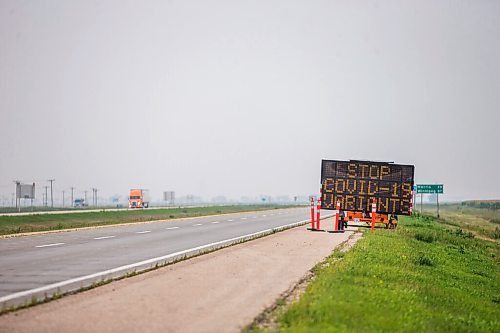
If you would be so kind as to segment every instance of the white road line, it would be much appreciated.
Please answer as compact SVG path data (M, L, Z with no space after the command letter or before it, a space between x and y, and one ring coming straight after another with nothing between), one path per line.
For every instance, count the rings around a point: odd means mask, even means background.
M167 230L171 230L180 228L176 226L174 227L169 227L165 229Z
M267 217L267 215L263 215L260 217Z
M66 243L54 243L50 244L42 245L34 246L37 248L51 247L54 246L64 245Z
M215 221L210 223L215 224L221 223L219 221Z
M136 232L138 234L143 234L152 232L148 230L147 230L146 231L142 231Z
M228 219L230 220L226 220L229 222L235 221L232 219Z
M87 280L130 269L168 259L194 251L198 251L222 244L256 236L265 233L273 232L272 228L263 230L237 237L226 239L216 242L199 246L173 253L168 254L160 257L157 257L110 269L104 271L83 276L51 284L45 286L23 291L20 291L6 296L0 297L0 303L35 293L42 292L61 287L74 283ZM303 221L287 224L280 226L274 227L274 229L283 228L300 225L309 221L310 220L303 220Z
M241 220L246 220L247 218L246 217L242 217Z
M197 251L209 248L229 242L237 241L267 233L271 232L276 229L297 226L309 222L309 218L301 221L284 225L278 226L273 229L266 229L253 233L240 236L211 243L169 254L126 265L84 276L82 276L40 287L15 293L0 297L0 304L7 301L21 297L31 295L35 293L50 291L68 285L90 279L97 278L122 271L165 260L189 253L193 251ZM325 218L333 216L333 214L331 215L325 216Z
M255 219L258 217L256 216L251 217L254 219Z
M108 239L116 237L117 236L111 235L113 236L105 236L93 238L95 240Z
M202 226L204 224L193 224L195 225L191 225L194 226Z

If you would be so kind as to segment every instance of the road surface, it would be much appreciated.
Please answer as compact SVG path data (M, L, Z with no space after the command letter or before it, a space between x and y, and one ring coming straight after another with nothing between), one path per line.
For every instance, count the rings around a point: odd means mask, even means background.
M253 235L263 231L284 226L301 221L306 221L309 215L307 207L250 212L127 225L12 238L0 240L0 308L22 304L31 300L33 296L41 298L45 295L77 289L105 279L121 276L128 272L140 271L152 267L158 263L170 262L194 253L240 240L240 238Z

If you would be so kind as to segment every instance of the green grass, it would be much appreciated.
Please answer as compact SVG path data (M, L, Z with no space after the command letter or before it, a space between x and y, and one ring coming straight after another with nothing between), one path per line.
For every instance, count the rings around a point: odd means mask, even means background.
M0 235L5 235L29 232L56 230L116 224L180 218L201 216L250 211L271 209L286 208L292 206L258 205L236 205L232 206L218 206L164 209L146 209L115 211L88 212L59 214L40 214L21 216L0 216Z
M458 227L473 233L475 236L489 240L500 240L500 209L486 209L463 204L445 204L440 206L440 218L439 222L456 227ZM436 214L436 206L428 205L424 205L424 214Z
M401 218L399 226L396 230L377 229L375 233L366 231L364 237L347 253L334 252L323 265L317 267L316 276L300 299L277 316L279 331L287 332L500 332L500 295L499 250L498 243L477 239L472 232L442 226L430 217L415 218ZM254 333L262 331L258 328L253 328Z

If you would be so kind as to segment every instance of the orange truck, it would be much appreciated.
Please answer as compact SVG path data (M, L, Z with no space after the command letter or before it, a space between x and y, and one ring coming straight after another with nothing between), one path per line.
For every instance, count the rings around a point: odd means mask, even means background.
M132 189L130 190L129 199L129 208L148 208L150 202L149 191L144 189Z

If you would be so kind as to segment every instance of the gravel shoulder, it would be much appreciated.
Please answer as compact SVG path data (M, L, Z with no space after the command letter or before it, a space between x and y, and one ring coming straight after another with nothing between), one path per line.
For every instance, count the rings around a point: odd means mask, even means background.
M353 231L337 234L311 232L302 226L194 258L150 272L116 282L41 305L0 316L0 332L114 332L118 331L137 332L237 332L275 302L278 297L300 281L309 270L329 255L336 246L348 239Z

